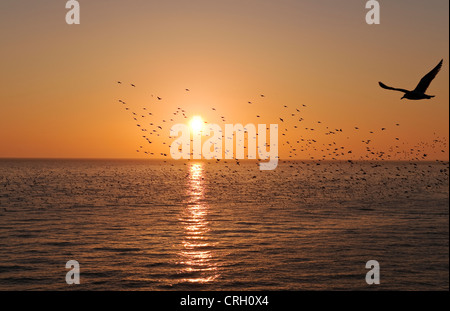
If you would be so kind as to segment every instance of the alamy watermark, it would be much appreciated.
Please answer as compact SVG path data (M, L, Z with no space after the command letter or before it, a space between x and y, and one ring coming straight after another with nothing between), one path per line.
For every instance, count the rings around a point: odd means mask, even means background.
M226 124L224 134L221 127L216 124L207 124L204 129L193 130L192 137L191 141L191 131L190 126L183 124L176 124L171 128L170 137L179 137L170 145L170 153L172 158L176 160L185 159L204 159L209 160L213 159L222 160L225 153L225 159L233 159L240 160L245 159L245 149L247 149L247 159L252 159L269 160L269 162L260 162L260 170L275 170L278 165L278 124L271 124L269 129L266 124L247 124L245 127L241 124ZM270 133L270 144L267 143L267 129ZM202 137L210 137L205 141L202 145ZM245 146L245 135L247 132L247 146ZM234 148L236 139L236 151ZM192 154L191 151L191 142L192 140Z
M366 269L371 269L367 272L365 280L368 285L381 285L380 278L380 265L378 261L374 260L371 260L366 263ZM71 269L66 275L66 283L69 285L77 284L78 286L80 283L80 265L78 261L74 260L71 260L66 263L66 269Z
M70 25L76 24L80 24L80 3L76 0L69 0L66 4L66 9L70 10L66 14L66 23ZM366 9L370 9L369 10L366 15L366 23L370 25L376 24L380 24L380 3L375 0L370 0L366 2Z
M372 260L366 263L366 269L371 269L366 275L366 283L369 285L379 285L380 283L380 266L379 262L375 260Z
M74 260L71 260L66 263L66 269L71 269L66 275L66 283L69 285L75 284L79 285L80 283L80 265L78 261Z
M369 10L366 15L366 23L370 25L376 24L380 24L380 5L378 1L374 0L369 0L371 1L367 1L366 5L366 9L370 9Z
M80 5L78 1L74 0L68 0L66 4L66 9L70 9L69 10L66 14L66 23L70 25L76 24L80 24Z

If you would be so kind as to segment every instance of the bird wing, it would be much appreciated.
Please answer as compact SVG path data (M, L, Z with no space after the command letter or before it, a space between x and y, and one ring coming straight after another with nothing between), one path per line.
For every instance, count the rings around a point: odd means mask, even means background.
M397 88L393 88L386 85L381 82L379 82L379 84L382 88L390 90L398 91L402 92L407 93L410 91L403 89Z
M426 75L423 77L417 86L415 90L416 91L421 93L425 93L429 86L441 69L443 64L443 60L441 60L439 64L432 70Z

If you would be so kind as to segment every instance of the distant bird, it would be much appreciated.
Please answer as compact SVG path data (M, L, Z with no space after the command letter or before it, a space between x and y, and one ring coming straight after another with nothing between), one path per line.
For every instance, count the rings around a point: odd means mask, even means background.
M415 89L412 91L407 90L398 88L394 88L387 86L381 82L378 83L382 88L390 90L399 91L405 93L405 94L401 99L405 98L411 100L415 100L430 99L436 97L434 96L425 94L426 90L427 90L431 83L442 68L443 60L441 60L439 64L432 70L428 74L423 77Z
M137 87L133 84L129 84L133 87Z

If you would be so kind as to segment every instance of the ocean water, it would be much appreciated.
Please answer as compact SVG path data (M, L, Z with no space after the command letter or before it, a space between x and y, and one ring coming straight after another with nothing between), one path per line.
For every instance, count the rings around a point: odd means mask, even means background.
M301 162L281 163L276 171L260 172L255 163L165 162L138 160L0 160L0 290L272 290L449 290L449 186L448 163L408 162ZM368 260L377 260L381 267L381 285L369 287L365 281ZM66 264L70 259L80 262L81 285L66 285Z

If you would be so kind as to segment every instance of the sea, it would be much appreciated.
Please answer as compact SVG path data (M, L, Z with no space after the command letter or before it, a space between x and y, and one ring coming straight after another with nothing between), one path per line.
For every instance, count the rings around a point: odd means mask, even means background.
M152 160L1 159L0 164L0 291L71 291L75 290L104 291L258 291L449 290L449 162L409 162L281 161L275 171L260 171L257 163L247 161L179 162ZM380 284L368 285L365 277L372 270L366 265L370 260L379 263ZM74 266L65 267L70 260L79 264L80 284L67 284L66 278Z

